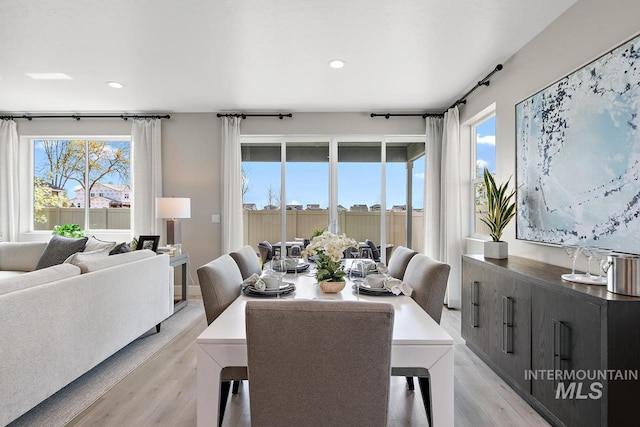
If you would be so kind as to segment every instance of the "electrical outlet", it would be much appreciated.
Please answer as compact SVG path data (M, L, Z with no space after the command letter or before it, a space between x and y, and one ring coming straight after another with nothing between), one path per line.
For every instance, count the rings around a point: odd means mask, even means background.
M221 222L221 218L220 214L213 214L212 217L212 223L219 223Z

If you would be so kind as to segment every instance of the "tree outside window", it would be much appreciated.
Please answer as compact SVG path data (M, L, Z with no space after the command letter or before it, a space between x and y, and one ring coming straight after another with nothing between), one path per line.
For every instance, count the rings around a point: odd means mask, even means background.
M41 139L33 140L34 157L34 229L51 229L56 225L67 223L80 223L84 228L113 229L130 229L130 214L128 210L117 214L100 214L88 211L85 207L105 209L130 207L130 140L108 139ZM91 194L87 199L86 194Z

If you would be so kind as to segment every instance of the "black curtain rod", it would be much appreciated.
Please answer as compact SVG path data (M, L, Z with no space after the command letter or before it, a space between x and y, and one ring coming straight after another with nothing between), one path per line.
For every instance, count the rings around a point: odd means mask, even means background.
M19 116L11 115L1 115L0 119L6 120L21 119L25 119L30 121L33 119L57 119L70 118L78 121L82 119L89 119L96 118L100 119L107 118L118 118L126 121L130 118L135 119L170 119L170 115L23 115Z
M481 86L490 86L490 78L497 72L503 69L503 64L498 64L493 71L480 81L470 90L459 99L449 108L453 108L460 104L466 104L466 98L476 89ZM416 117L421 116L423 119L427 117L442 117L445 113L435 113L413 114L393 114L389 113L381 114L371 113L371 117L384 117L388 119L393 116L403 116L407 117L414 116Z
M393 116L416 117L422 117L423 119L427 117L443 117L443 113L400 113L396 114L392 113L379 114L375 113L371 113L370 116L373 117L385 117L385 119L388 119Z
M218 118L223 117L242 117L240 118L245 119L248 117L277 117L281 120L285 117L287 117L291 118L293 116L292 113L284 114L280 113L276 114L254 114L234 113L230 113L224 114L218 113L217 116Z
M488 74L485 78L480 81L471 89L458 100L449 108L452 108L460 104L466 104L466 99L468 95L469 95L478 88L482 86L490 86L490 77L494 75L497 72L503 69L503 64L498 64L493 71Z

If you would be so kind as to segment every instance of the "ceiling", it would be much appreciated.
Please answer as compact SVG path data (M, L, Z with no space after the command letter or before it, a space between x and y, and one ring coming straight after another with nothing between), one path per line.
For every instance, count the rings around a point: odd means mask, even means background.
M3 0L0 18L0 112L198 112L243 111L247 112L442 111L545 28L577 0L314 0L134 0ZM25 73L51 73L66 73L72 80L32 80ZM331 69L327 63L336 57L347 61L343 69ZM126 86L122 89L109 88L106 81L119 81Z

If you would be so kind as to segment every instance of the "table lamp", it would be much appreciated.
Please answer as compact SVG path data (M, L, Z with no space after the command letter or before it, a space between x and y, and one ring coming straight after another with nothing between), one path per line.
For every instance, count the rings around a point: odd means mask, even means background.
M166 242L168 245L172 245L181 243L181 230L178 218L190 218L190 198L163 197L161 198L156 198L156 217L167 219L167 238Z

